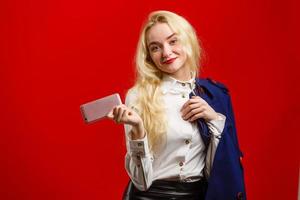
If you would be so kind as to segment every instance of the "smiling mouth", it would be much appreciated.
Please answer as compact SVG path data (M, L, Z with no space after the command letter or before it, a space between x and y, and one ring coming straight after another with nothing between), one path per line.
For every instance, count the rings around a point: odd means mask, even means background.
M169 64L173 63L176 59L177 58L173 58L169 59L163 62L163 64Z

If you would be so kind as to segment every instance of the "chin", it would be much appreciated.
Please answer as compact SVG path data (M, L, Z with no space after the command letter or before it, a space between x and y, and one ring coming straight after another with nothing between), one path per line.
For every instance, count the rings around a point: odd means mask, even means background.
M161 71L168 74L172 74L177 72L178 70L179 69L167 68L169 69L163 68L165 69L161 69Z

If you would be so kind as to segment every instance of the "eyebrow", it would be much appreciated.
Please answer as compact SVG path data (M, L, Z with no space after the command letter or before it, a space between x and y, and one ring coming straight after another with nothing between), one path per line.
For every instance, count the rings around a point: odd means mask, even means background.
M149 43L148 46L149 46L153 44L159 44L159 42L155 41L153 41ZM175 35L177 34L175 33L172 34L165 39L169 39Z

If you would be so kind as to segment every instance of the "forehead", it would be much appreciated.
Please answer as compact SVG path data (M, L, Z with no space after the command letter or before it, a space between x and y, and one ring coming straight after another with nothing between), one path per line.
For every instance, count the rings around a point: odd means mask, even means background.
M146 36L147 41L147 45L148 44L155 41L156 42L162 42L167 39L167 37L173 34L174 32L169 26L168 24L164 23L157 23L149 29Z

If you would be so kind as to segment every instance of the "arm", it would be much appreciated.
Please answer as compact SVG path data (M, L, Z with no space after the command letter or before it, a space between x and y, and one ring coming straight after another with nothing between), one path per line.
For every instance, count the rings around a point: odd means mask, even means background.
M148 189L152 183L152 157L149 151L147 135L143 138L134 140L130 139L130 127L126 127L129 125L125 125L125 131L126 142L127 152L125 158L125 168L129 176L136 187L140 190L144 191Z
M205 172L206 176L209 177L211 169L212 169L214 157L216 152L217 147L221 138L221 135L223 131L225 125L226 117L220 113L218 113L218 117L217 119L208 121L207 123L209 130L210 134L211 132L211 137L210 142L208 147L207 152L205 163L206 163Z
M145 133L144 128L142 124L137 128L133 126L128 124L124 124L127 152L125 158L125 168L129 176L134 184L138 189L143 191L148 189L152 183L152 173L153 175L152 166L152 162L153 158L149 150L147 134ZM137 96L135 92L131 91L126 95L125 105L128 107L133 107L133 104Z

